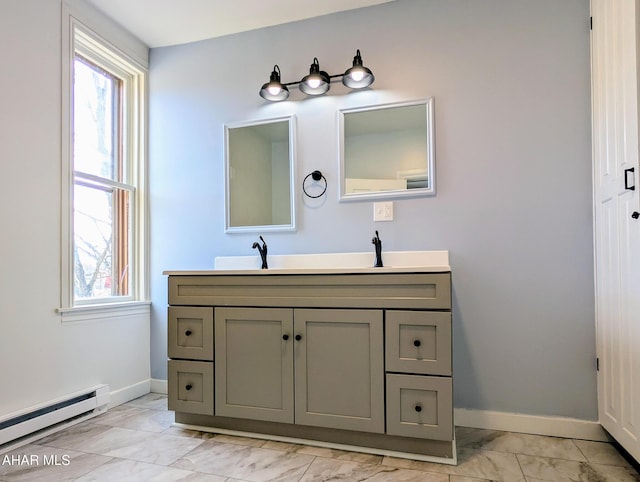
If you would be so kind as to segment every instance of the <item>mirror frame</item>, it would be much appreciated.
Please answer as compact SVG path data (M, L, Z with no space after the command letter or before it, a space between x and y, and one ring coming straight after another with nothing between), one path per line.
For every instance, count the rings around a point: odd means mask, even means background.
M432 196L436 194L435 183L435 140L434 117L434 97L423 99L397 102L342 109L338 111L339 171L340 177L339 202L400 199L410 197ZM426 117L426 164L429 187L412 189L383 191L346 194L345 185L346 180L345 171L345 115L371 111L377 111L395 108L416 106L424 104Z
M278 117L224 124L224 171L225 193L225 233L246 233L265 232L288 231L296 231L295 184L295 168L297 151L296 146L296 119L295 115L289 115ZM288 122L289 150L289 200L291 215L291 224L273 225L237 226L231 226L230 197L230 155L229 132L232 129L276 123L279 122Z

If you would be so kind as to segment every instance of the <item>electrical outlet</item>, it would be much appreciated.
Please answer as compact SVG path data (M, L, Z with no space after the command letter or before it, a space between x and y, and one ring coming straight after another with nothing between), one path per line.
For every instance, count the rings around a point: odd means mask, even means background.
M393 221L393 201L388 202L378 202L373 204L374 210L373 221Z

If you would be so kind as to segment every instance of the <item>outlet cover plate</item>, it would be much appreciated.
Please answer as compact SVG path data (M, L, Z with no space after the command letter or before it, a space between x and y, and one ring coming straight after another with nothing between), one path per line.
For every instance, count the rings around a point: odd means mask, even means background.
M393 204L392 200L387 202L377 202L373 204L374 208L374 212L373 217L374 222L381 221L393 221Z

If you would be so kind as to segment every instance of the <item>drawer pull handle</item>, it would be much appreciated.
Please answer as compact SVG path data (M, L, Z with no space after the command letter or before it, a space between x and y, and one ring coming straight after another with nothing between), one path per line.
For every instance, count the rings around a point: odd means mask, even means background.
M416 347L420 347L421 345L421 341L416 339L416 340L413 341L413 345Z
M302 335L298 334L295 336L295 340L298 341L300 341L302 339Z
M422 409L421 405L416 405L414 408L416 412L420 413L422 410Z
M186 329L185 334L187 337L191 335L192 333L192 331L191 330L187 330Z
M287 334L283 334L282 338L285 342L286 341L289 339L289 335Z
M189 391L192 389L192 385L191 384L187 384L185 387L186 390Z

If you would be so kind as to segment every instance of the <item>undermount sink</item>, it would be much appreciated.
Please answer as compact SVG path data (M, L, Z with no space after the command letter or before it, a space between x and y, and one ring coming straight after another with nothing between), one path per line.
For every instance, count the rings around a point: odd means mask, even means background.
M380 268L374 268L375 252L336 253L279 255L268 255L268 270L260 270L261 262L260 258L257 254L252 256L223 256L215 258L215 271L237 271L256 270L266 272L278 270L280 272L351 272L370 271L375 272L382 271L386 272L427 271L450 271L448 251L398 251L382 252L384 267Z

